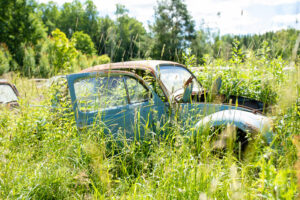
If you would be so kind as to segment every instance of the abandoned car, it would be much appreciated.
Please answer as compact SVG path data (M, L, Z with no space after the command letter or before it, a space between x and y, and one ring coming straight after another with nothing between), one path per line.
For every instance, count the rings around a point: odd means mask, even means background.
M0 80L0 104L3 105L10 107L14 107L18 106L18 98L19 94L18 91L14 85L9 83L7 80L1 79Z
M163 132L163 127L166 122L174 120L183 126L180 127L191 127L196 132L206 125L213 128L230 124L236 128L240 135L240 142L247 143L245 138L248 133L262 132L265 136L266 140L270 140L272 135L271 124L270 120L265 116L259 113L264 107L263 103L250 99L242 97L229 97L232 99L221 98L222 102L216 103L212 102L208 102L206 97L209 95L196 78L186 67L176 62L164 61L155 61L134 61L108 64L95 66L84 70L79 73L67 75L66 78L78 129L93 126L101 122L107 128L106 131L114 134L121 130L126 133L126 137L143 137L147 128L156 133ZM220 88L221 81L219 81L216 86Z

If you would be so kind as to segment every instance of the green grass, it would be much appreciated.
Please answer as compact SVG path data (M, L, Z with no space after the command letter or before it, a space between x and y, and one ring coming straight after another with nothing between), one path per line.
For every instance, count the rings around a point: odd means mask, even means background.
M263 59L258 61L250 59L243 63L227 63L231 68L226 71L212 71L207 68L197 76L208 89L220 74L223 78L224 87L220 90L225 94L236 94L248 96L274 104L273 109L266 114L274 120L275 136L271 146L266 144L259 134L248 151L247 157L241 161L229 151L221 159L211 151L207 133L204 132L193 138L187 138L186 134L192 131L176 124L168 130L169 137L149 136L147 140L121 144L109 136L104 136L101 129L94 128L83 133L77 131L73 116L63 110L53 112L49 109L50 101L47 90L39 88L31 80L13 75L10 80L16 84L21 93L20 108L11 110L3 108L0 112L0 199L296 199L298 194L296 173L294 166L297 159L297 151L292 142L295 135L299 135L300 127L299 78L296 73L285 73L282 69L281 65L275 69L280 61ZM239 85L235 84L242 76L244 81ZM32 104L46 106L33 108ZM283 73L280 77L277 73Z

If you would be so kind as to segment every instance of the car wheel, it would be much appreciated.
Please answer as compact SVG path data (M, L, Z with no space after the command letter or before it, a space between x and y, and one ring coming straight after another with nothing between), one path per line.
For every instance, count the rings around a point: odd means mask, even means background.
M222 157L227 154L230 153L237 157L239 159L243 159L243 156L249 144L249 134L239 129L233 125L228 125L213 127L211 128L212 133L210 141L211 149L213 153L220 157Z

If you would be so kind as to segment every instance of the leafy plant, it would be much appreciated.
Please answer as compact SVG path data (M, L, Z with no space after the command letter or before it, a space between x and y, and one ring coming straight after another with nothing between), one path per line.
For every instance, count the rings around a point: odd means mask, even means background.
M84 33L85 32L79 31L81 32L75 32L72 36L71 40L77 50L82 52L83 54L92 55L95 53L94 44L91 39L89 35Z
M2 45L0 47L0 75L1 75L9 71L10 67L11 56L8 50Z
M53 53L55 54L55 58L53 64L54 70L54 74L56 74L61 71L66 71L71 70L73 66L71 64L72 60L76 57L77 53L73 43L68 40L65 34L58 29L57 29L52 32L52 34L54 42Z

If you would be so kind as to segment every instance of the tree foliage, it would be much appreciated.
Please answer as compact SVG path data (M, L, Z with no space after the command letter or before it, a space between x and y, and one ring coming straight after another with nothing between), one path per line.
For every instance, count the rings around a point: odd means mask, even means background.
M116 13L117 17L116 24L116 39L117 43L116 43L114 56L112 56L113 60L122 61L130 60L130 59L143 57L143 53L144 53L142 48L140 48L143 43L145 39L146 33L146 31L141 22L138 21L134 18L129 17L128 15L128 11L125 7L125 6L117 4Z
M62 70L67 70L71 68L72 67L71 64L72 60L76 57L77 53L73 43L69 41L65 34L58 29L57 29L52 32L52 34L54 42L54 51L56 59L55 60L53 64L54 64L54 70L56 74Z
M210 37L210 33L209 29L199 29L201 30L197 31L195 39L192 41L191 46L192 53L195 55L198 61L198 63L203 64L204 62L203 58L204 58L205 55L212 55L213 49L211 48L212 44L211 38Z
M0 43L2 47L0 56L2 60L1 73L9 71L20 71L22 75L47 77L68 69L83 68L97 62L98 56L105 55L113 62L143 59L162 59L183 62L188 58L192 58L188 65L212 64L212 60L238 62L243 63L246 56L255 52L260 55L263 44L268 43L268 51L263 53L270 58L281 58L285 60L290 60L293 49L300 31L295 29L288 29L275 32L267 32L263 34L245 35L220 35L218 31L206 27L205 20L197 31L184 1L180 0L159 0L155 8L154 22L149 27L148 32L141 22L130 16L129 11L124 5L116 4L115 19L108 16L101 17L98 12L93 0L75 0L65 3L61 6L51 1L47 3L38 4L35 0L10 0L8 1L0 1ZM299 48L294 57L299 59L300 52ZM239 51L233 54L232 49ZM77 55L77 51L82 52Z
M0 75L1 75L9 71L10 66L11 56L9 52L5 46L4 45L0 45Z
M270 49L269 53L271 57L276 58L282 57L287 60L291 58L292 50L294 47L297 38L300 33L300 30L289 28L290 29L275 31L277 32L267 32L263 34L257 35L259 34L249 35L222 35L224 36L217 35L212 38L214 42L212 45L213 53L214 58L221 58L230 59L230 50L235 40L239 41L239 45L243 52L245 53L246 50L258 51L262 46L263 42L267 42ZM298 56L300 52L298 49Z
M5 43L15 60L22 66L23 59L17 56L19 51L22 44L27 43L36 44L40 39L45 38L46 35L44 26L37 13L35 12L36 4L34 0L10 0L8 1L0 1L0 11L1 15L0 20L0 43Z
M187 48L189 44L195 37L194 22L188 12L186 5L180 0L164 0L158 2L158 5L155 9L155 21L151 28L153 32L154 36L154 43L152 57L157 59L176 60L180 60L180 56L182 51Z
M54 31L57 27L58 26L61 13L59 9L58 5L51 1L49 3L45 4L46 3L41 3L38 7L39 11L41 15L42 20L44 24L47 28L47 34L50 35L52 31Z
M81 31L79 32L75 32L73 35L71 40L72 42L75 46L75 48L85 54L89 55L93 55L95 51L94 46L94 44L91 39L89 35L84 33Z

